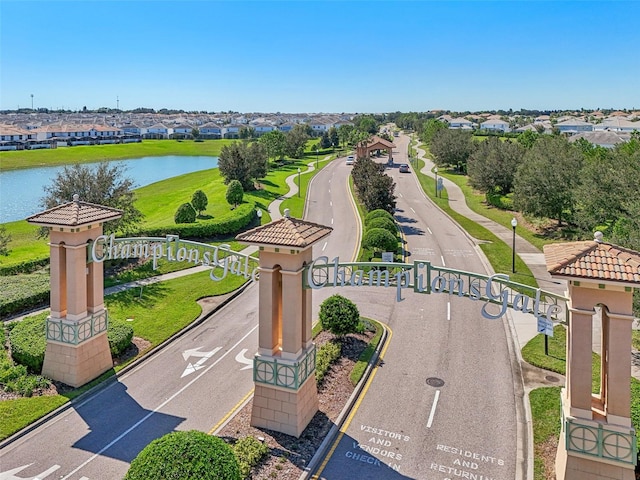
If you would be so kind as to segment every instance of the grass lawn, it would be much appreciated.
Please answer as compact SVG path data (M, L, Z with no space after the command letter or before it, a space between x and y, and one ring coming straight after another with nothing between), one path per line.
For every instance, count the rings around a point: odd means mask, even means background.
M169 155L190 156L218 156L223 146L234 142L234 140L207 140L202 142L167 140L145 140L140 143L63 147L52 149L10 151L0 153L0 171L46 166L51 166L125 159L152 156L165 156Z

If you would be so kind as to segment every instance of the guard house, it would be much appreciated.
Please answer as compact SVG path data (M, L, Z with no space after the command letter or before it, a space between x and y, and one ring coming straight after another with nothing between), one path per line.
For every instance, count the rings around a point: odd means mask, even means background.
M357 158L365 157L369 156L371 152L378 150L387 150L389 153L389 163L392 164L393 162L393 149L396 145L378 136L374 136L367 142L360 142L356 147L356 154Z
M552 277L568 280L569 311L566 360L566 386L562 392L562 426L556 460L556 475L558 479L573 480L635 480L634 468L636 463L636 436L630 417L631 338L633 315L632 308L634 288L640 288L640 253L603 242L601 233L596 231L595 240L548 245L544 246L547 268ZM592 357L594 324L601 330L601 363L599 392L592 394Z
M255 385L251 425L260 428L266 428L299 437L318 410L318 402L315 376L316 350L312 338L312 290L303 288L303 271L305 266L312 262L312 245L331 233L332 228L290 217L286 209L284 218L242 233L235 238L242 243L259 246L259 345L253 364L253 377Z
M50 239L50 297L51 313L46 323L46 336L47 340L42 375L78 388L113 367L107 336L108 318L103 299L103 262L88 262L87 245L94 239L103 233L103 222L120 218L123 211L80 201L78 195L74 195L72 202L66 203L28 217L27 222L48 228Z

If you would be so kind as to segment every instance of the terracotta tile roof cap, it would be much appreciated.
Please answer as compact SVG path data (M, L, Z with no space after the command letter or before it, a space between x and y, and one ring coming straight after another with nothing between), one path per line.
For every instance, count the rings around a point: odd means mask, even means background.
M30 216L26 220L30 223L42 225L52 225L73 227L118 219L122 216L123 211L121 210L91 203L79 201L77 193L72 201Z
M552 275L597 280L616 281L628 283L640 283L640 253L601 241L603 235L596 231L596 240L545 245L544 250L547 268L548 272Z
M305 248L312 245L321 239L330 234L333 229L328 227L287 216L285 211L285 217L279 220L263 225L242 233L236 236L237 240L245 243L269 245L288 247Z

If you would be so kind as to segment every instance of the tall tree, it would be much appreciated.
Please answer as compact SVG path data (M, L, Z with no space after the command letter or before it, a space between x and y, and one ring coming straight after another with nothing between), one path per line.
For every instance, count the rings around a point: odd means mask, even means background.
M358 195L368 211L379 209L385 210L390 213L394 212L396 204L394 192L395 188L395 184L392 178L384 173L384 166L375 162L369 158L365 157L359 157L356 161L352 170L352 174L355 188Z
M244 194L244 190L241 184L238 180L232 180L229 184L226 193L226 197L227 203L234 206L234 208L237 208L238 204L242 203L243 198Z
M4 225L0 225L0 255L5 256L9 255L9 250L8 245L12 238L10 234L8 234Z
M542 136L526 153L514 179L514 207L526 214L555 219L560 226L564 217L573 214L575 202L574 190L578 183L578 177L582 164L582 154L576 149L572 147L564 137L558 136Z
M446 166L448 165L456 167L461 171L465 171L468 158L474 150L474 145L471 132L465 131L458 129L447 129L439 129L434 135L430 143L430 150L435 158L435 163L439 166Z
M231 180L238 180L245 191L255 190L254 181L265 177L267 169L267 163L266 150L263 145L257 143L235 142L231 144L223 146L220 153L218 164L219 171L224 178L224 183L228 185Z
M281 159L285 156L286 140L285 134L281 131L276 129L269 132L263 135L259 138L259 142L265 146L268 158Z
M302 158L306 144L310 137L307 130L308 125L297 124L290 131L286 132L286 145L285 152L289 157L296 158Z
M338 129L338 133L340 144L345 145L347 145L351 136L351 132L354 130L354 126L349 124L343 124L345 125L341 125Z
M206 210L208 203L208 199L205 193L201 190L197 190L192 194L191 204L196 211L199 217L203 211Z
M41 200L41 206L47 209L71 201L74 194L78 194L80 201L87 202L123 210L123 216L119 220L105 223L104 228L105 233L110 233L118 231L125 233L131 232L144 216L134 205L135 199L133 179L124 176L125 166L103 162L93 168L86 165L77 164L70 166L66 166L58 173L50 184L44 187L45 195Z
M332 126L328 131L329 139L331 143L331 145L335 147L339 145L339 136L338 131L336 128Z
M470 184L475 188L486 193L496 192L504 195L510 193L513 188L513 181L515 173L524 153L524 148L518 144L508 141L502 142L496 137L490 137L485 141L480 143L468 160L467 170Z
M437 131L442 130L448 129L447 124L434 118L428 120L423 124L422 128L419 132L419 136L421 141L428 145L430 145L433 138Z
M323 132L320 141L320 147L323 149L330 148L331 146L331 140L330 140L328 132Z

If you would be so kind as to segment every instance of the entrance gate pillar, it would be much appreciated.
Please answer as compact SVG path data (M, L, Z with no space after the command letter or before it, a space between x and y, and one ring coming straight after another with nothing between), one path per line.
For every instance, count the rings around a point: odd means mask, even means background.
M255 386L251 422L252 426L268 429L299 437L318 410L318 402L315 376L316 352L312 337L312 290L303 288L303 268L312 262L312 245L332 232L331 228L289 217L287 209L284 218L242 233L235 238L241 242L259 247L259 330L258 351L253 360L253 378Z
M107 336L108 318L103 299L103 262L90 262L87 249L90 242L102 234L103 222L120 218L123 211L80 201L75 194L73 201L36 214L26 219L30 223L45 227L49 230L50 260L50 297L51 313L46 322L46 335L47 341L42 374L47 377L78 388L113 367Z
M566 386L562 391L562 426L556 458L556 479L561 480L635 480L636 448L636 435L630 419L631 336L633 316L633 290L640 287L640 253L602 242L602 234L596 231L596 239L592 241L547 245L544 249L548 269L553 278L561 278L568 281L569 312L566 353ZM601 351L600 386L597 393L592 393L592 379L593 321L601 321Z

